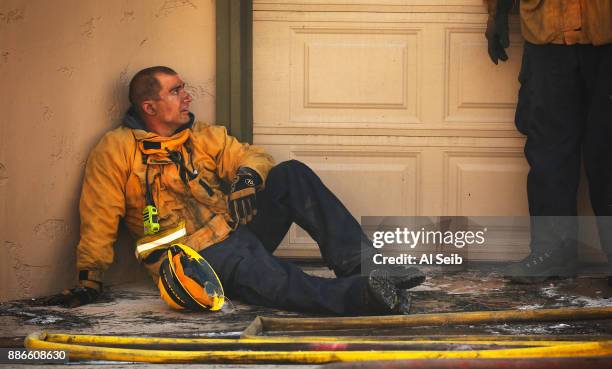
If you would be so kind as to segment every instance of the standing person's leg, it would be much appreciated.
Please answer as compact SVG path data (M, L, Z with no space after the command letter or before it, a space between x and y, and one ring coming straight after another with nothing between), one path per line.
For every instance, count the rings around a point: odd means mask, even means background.
M583 149L585 166L589 182L589 189L592 207L597 217L602 248L607 253L610 264L609 274L612 277L612 44L596 47L586 44L582 49L583 72L587 86L587 121Z
M576 47L560 45L536 45L525 43L523 62L520 79L522 83L517 110L516 121L518 129L527 135L525 154L530 166L527 184L528 197L531 220L531 254L524 260L510 267L505 273L509 276L532 276L543 277L572 274L573 268L569 263L575 261L577 228L577 223L575 217L577 210L576 200L580 169L580 144L584 130L583 85L580 73Z
M380 280L359 276L354 276L343 278L325 278L308 275L297 266L272 256L264 247L256 236L246 227L240 227L225 240L217 244L201 250L200 254L206 259L217 273L228 296L237 297L246 303L276 308L309 312L330 313L338 315L387 314L394 312L403 313L408 311L400 311L393 285L380 285ZM390 296L394 301L384 300Z

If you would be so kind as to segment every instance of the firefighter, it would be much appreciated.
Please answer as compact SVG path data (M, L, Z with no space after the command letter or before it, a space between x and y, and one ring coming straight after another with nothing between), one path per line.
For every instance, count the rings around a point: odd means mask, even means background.
M527 182L528 201L531 218L531 253L522 261L509 267L504 273L517 282L537 282L553 276L568 277L576 275L577 245L577 193L582 159L588 178L591 204L597 219L602 247L612 261L612 144L612 38L612 2L608 0L520 0L521 31L525 40L519 80L521 84L515 118L517 129L527 136L525 154L530 167ZM489 18L486 31L489 55L495 64L508 59L505 49L509 46L508 25L508 13L518 0L488 0Z
M124 220L131 234L138 240L136 254L159 285L160 265L167 275L173 274L166 261L169 246L180 244L197 251L217 274L225 292L250 304L300 311L345 315L408 313L410 297L405 290L423 282L425 276L413 268L398 276L376 271L368 275L360 275L362 248L371 254L374 250L356 220L310 168L294 159L274 166L273 158L261 148L241 143L227 133L224 127L197 122L189 109L192 99L179 75L169 67L152 67L140 71L131 80L129 94L131 105L120 127L108 132L92 151L87 162L80 201L80 240L76 250L79 286L54 297L48 302L73 307L95 301L102 289L103 273L113 261L113 248L120 219ZM272 255L294 221L318 243L323 259L339 278L325 278L308 275L295 265ZM185 256L183 266L195 258ZM167 292L173 287L167 282L163 290Z

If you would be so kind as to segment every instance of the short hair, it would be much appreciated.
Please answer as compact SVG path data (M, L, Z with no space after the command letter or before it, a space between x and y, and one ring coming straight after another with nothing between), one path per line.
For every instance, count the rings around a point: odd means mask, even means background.
M140 105L144 100L158 99L161 88L159 81L156 77L158 73L169 75L177 75L177 73L171 68L164 66L155 66L153 67L146 68L136 73L130 82L129 87L129 100L133 107L139 112L141 111Z

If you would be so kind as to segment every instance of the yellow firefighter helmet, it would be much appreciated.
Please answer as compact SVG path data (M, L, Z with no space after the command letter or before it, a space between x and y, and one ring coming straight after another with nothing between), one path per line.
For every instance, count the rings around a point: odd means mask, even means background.
M167 257L160 266L158 286L162 299L168 303L172 308L180 310L185 309L196 311L203 311L207 310L214 311L220 310L223 306L225 301L223 288L217 275L213 269L201 255L191 248L182 244L174 244L167 250Z

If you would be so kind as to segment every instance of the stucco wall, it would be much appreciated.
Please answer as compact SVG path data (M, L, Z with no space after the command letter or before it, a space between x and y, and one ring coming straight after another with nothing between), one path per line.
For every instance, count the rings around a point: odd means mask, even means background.
M138 70L151 65L168 65L177 70L187 82L190 91L194 96L193 111L200 120L214 121L215 41L214 0L0 0L0 196L0 245L2 252L0 259L0 300L41 296L75 284L74 258L79 229L78 202L84 166L89 151L106 131L120 124L120 118L127 106L127 85L132 75ZM116 246L118 263L108 272L107 281L116 283L145 277L134 259L131 242L124 234Z

